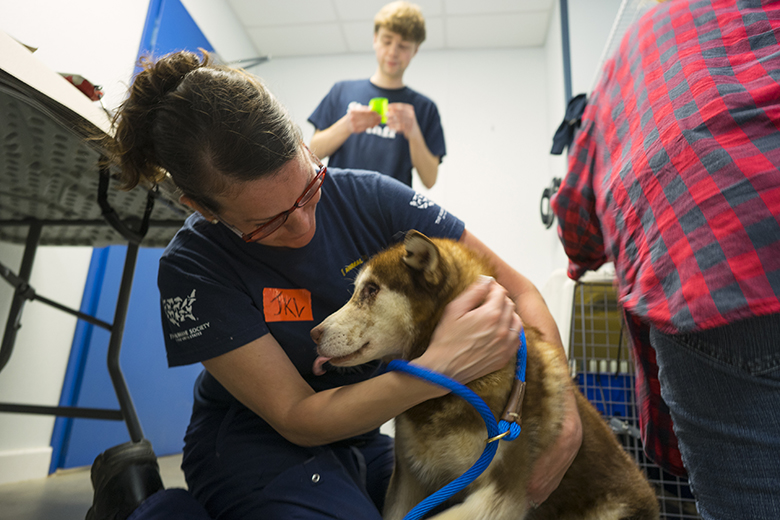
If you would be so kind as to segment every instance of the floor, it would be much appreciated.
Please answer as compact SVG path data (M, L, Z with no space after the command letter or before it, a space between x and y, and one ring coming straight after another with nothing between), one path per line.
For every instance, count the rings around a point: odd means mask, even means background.
M85 467L60 471L45 478L15 483L0 485L0 520L84 520L87 512L92 503L93 491L90 479L90 467ZM180 467L181 455L159 457L160 470L165 488L187 487Z

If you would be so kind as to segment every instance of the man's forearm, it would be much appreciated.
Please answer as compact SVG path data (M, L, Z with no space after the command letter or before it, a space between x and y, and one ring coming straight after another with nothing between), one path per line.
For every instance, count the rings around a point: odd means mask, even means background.
M331 155L342 146L352 133L346 115L328 128L324 130L316 130L310 142L310 149L316 156L322 159Z
M429 189L433 187L437 179L440 157L432 154L424 140L422 133L409 139L410 153L412 164L417 171L420 178L425 187Z

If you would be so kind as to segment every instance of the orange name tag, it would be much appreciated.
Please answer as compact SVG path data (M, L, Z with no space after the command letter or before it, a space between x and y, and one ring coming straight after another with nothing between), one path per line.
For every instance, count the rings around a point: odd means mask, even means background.
M311 298L310 290L302 289L289 289L265 288L263 292L263 303L265 322L296 321L313 321Z

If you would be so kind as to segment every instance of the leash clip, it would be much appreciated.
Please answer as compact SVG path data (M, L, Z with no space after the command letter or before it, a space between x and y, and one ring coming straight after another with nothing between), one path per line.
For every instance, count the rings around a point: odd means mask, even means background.
M506 436L510 433L510 430L507 430L502 433L493 437L489 438L486 440L486 444L490 444L491 443L499 440Z

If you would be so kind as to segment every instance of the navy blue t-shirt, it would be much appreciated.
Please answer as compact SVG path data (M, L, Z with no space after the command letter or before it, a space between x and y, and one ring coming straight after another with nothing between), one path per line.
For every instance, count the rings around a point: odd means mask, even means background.
M307 120L319 130L327 129L344 116L352 102L367 106L373 97L386 97L389 103L401 102L414 105L415 115L427 145L432 154L441 158L446 154L446 150L443 132L437 107L433 101L407 87L399 89L385 89L375 86L368 80L353 80L336 83ZM359 134L352 134L337 151L330 156L328 165L333 167L372 170L394 177L408 186L412 185L412 164L408 140L382 123Z
M312 366L316 356L316 347L310 336L311 329L349 300L358 269L369 257L401 239L407 230L416 229L429 236L459 239L464 229L464 223L424 196L388 177L373 172L341 170L329 167L316 210L316 232L310 243L299 249L278 248L245 242L221 224L212 224L198 214L191 215L161 256L158 280L161 298L163 328L169 365L174 366L201 362L240 347L268 333L273 335L306 381L317 391L364 380L374 374L378 363L347 372L331 371L322 376L312 375ZM201 378L201 386L210 384L217 399L230 399L212 377Z

